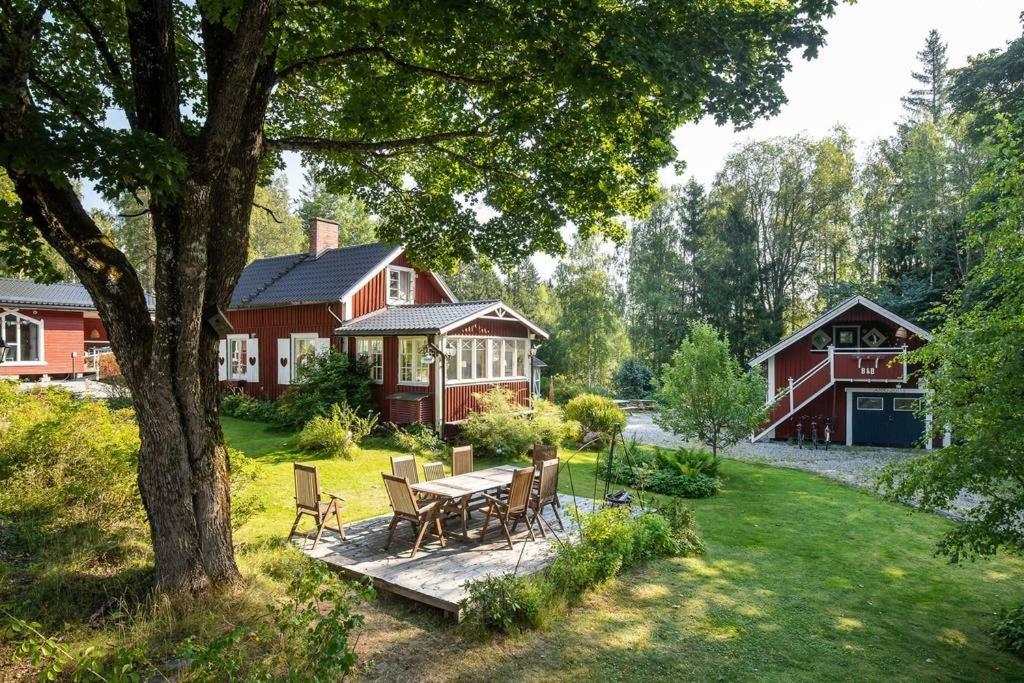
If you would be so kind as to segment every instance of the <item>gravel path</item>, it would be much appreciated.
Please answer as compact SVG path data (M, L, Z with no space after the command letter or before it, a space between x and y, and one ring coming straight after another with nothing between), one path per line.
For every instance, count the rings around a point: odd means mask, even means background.
M733 459L813 472L849 485L874 492L874 484L879 470L889 464L908 460L921 454L919 450L882 448L831 446L829 450L805 448L801 449L787 443L767 441L756 443L745 441L737 444L724 452L725 456ZM624 434L627 440L635 439L639 443L667 447L687 445L688 441L662 429L653 422L653 413L645 412L630 415ZM937 511L945 516L955 519L962 519L964 511L968 510L979 502L979 498L962 493L949 509Z

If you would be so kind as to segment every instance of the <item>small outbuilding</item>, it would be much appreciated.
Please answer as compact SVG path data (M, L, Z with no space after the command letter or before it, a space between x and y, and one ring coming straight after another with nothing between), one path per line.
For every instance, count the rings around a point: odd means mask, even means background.
M771 406L770 417L754 439L793 439L801 429L805 438L811 438L813 429L821 440L827 424L831 430L831 442L839 444L907 447L920 445L930 449L949 440L924 440L930 418L920 412L924 389L917 382L905 356L906 352L926 344L932 338L928 331L863 296L853 296L750 360L751 367L764 366L767 380L767 404Z

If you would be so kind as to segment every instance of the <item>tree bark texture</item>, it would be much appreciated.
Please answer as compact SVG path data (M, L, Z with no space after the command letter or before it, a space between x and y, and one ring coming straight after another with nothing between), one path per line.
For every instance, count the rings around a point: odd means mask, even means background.
M26 215L71 267L89 292L105 326L119 365L132 394L141 440L137 478L152 537L158 591L198 591L211 584L235 581L239 575L233 554L227 454L218 413L217 334L203 321L219 308L225 308L246 260L249 217L264 145L262 127L274 79L274 50L264 49L275 2L246 2L233 32L216 22L203 22L208 79L208 120L198 133L185 133L180 119L171 2L159 1L127 5L133 108L126 114L133 129L169 142L187 168L176 192L152 193L149 205L156 239L155 311L151 312L135 269L86 212L68 179L21 163L10 150L33 140L40 145L50 144L49 134L36 114L29 85L31 45L42 19L41 13L12 22L0 40L0 56L10 68L0 75L0 161L11 178Z

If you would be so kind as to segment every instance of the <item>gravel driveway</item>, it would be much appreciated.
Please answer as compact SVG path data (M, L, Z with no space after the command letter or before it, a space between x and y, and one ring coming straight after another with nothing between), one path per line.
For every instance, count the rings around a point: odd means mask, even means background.
M756 443L744 441L726 450L723 455L733 459L813 472L849 485L873 491L873 486L879 470L888 464L904 461L920 455L921 451L909 449L833 446L827 451L823 449L798 448L787 443L767 441ZM653 422L653 412L630 414L624 434L627 440L635 440L639 443L667 447L687 445L686 440L662 429ZM943 515L956 519L962 519L963 512L971 508L980 500L976 497L961 493L950 509L938 511Z

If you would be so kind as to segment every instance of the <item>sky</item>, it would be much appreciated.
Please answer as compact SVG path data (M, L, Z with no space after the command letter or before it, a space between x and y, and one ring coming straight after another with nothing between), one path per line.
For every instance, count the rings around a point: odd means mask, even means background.
M828 36L816 59L807 62L794 52L792 69L782 82L789 101L775 117L759 121L752 128L737 132L729 126L719 127L709 120L683 126L673 135L679 158L686 162L686 171L679 177L672 166L663 169L659 179L665 186L685 182L690 176L708 186L732 148L751 140L805 133L812 136L825 136L837 123L844 125L863 150L873 140L891 135L903 114L900 98L916 85L910 73L919 67L916 57L930 29L936 28L948 45L947 54L951 68L965 65L967 57L1001 47L1021 33L1020 15L1024 8L1022 0L861 0L854 5L840 4L834 17L824 23ZM291 154L286 157L290 196L297 199L303 186L303 172L299 155ZM542 277L549 277L557 260L542 253L532 257ZM86 204L92 206L99 204L96 195L87 188Z

